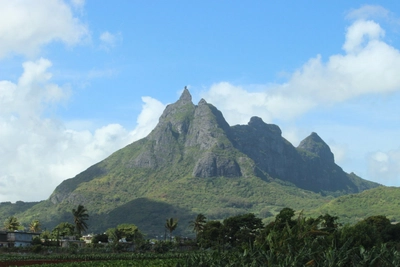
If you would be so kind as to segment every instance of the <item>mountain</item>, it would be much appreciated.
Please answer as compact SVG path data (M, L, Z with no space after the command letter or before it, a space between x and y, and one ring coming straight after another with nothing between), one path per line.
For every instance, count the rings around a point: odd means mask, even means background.
M63 181L54 191L48 200L39 203L19 214L26 222L38 217L49 228L61 222L70 220L70 210L80 204L84 205L91 214L91 231L102 231L119 223L132 222L151 235L157 235L164 231L164 225L166 217L178 217L184 228L180 230L184 233L188 233L187 222L198 213L203 213L209 218L218 219L244 212L253 212L265 218L274 215L284 206L295 208L316 207L340 195L360 192L380 185L362 179L354 174L345 173L334 161L334 157L328 145L314 132L295 147L282 137L280 127L263 122L261 118L252 117L247 125L229 126L219 110L202 99L195 106L186 87L178 101L166 107L157 125L148 136L129 145L74 177Z
M400 213L398 208L400 204L400 187L386 187L382 186L364 191L358 194L351 194L338 197L312 210L306 211L305 214L312 216L329 213L330 215L339 217L339 221L343 223L352 223L366 218L371 216L384 215L393 222L400 222Z

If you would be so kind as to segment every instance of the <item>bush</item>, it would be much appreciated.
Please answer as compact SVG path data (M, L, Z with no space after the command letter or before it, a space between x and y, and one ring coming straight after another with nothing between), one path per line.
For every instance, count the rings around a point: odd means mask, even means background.
M40 244L36 244L37 245L33 245L31 248L31 251L34 253L40 253L42 250L42 245Z
M34 237L32 241L32 245L42 245L42 241L41 241L40 237Z

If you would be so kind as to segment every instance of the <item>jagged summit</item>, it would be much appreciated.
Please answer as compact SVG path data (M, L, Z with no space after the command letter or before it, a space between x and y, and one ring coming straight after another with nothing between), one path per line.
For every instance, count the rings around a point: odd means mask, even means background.
M279 127L279 126L272 124L268 124L263 121L260 117L254 116L252 116L248 124L248 126L252 127L258 130L271 132L272 133L280 135L283 133Z
M330 162L334 162L334 156L330 149L330 147L321 139L317 133L313 132L299 144L298 148L308 151L317 155L323 160Z
M199 106L202 105L206 105L207 103L205 99L201 98L201 99L198 104Z
M187 86L185 86L183 91L178 101L178 102L182 102L186 103L188 102L192 103L192 97L188 89L187 90Z
M378 186L378 184L366 181L353 174L348 174L335 164L329 146L314 132L296 148L282 136L281 130L277 125L265 123L260 117L252 117L246 125L230 126L216 107L202 99L194 106L189 90L185 87L178 101L167 106L161 116L157 125L149 135L131 144L72 178L64 181L55 189L49 200L42 204L47 214L48 209L60 210L64 209L69 214L72 207L82 204L98 216L96 223L103 222L99 229L115 227L112 212L121 208L126 211L135 206L139 211L131 214L135 219L138 214L147 214L143 221L147 225L154 220L154 216L162 217L160 222L164 221L166 216L176 216L172 214L163 216L158 209L151 212L142 212L143 203L151 203L152 207L162 203L197 213L202 212L208 217L222 219L230 212L258 212L266 206L282 207L289 204L287 197L291 198L296 190L301 191L300 197L292 203L299 203L313 191L323 194L338 195L357 192ZM60 222L65 220L60 213ZM124 212L124 218L130 212Z

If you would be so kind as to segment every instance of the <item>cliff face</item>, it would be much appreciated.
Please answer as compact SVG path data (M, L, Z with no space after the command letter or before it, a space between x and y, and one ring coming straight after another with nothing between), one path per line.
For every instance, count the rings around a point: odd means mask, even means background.
M339 195L360 192L380 185L362 179L353 173L347 175L334 161L334 157L328 145L315 133L304 139L297 148L284 139L278 126L265 123L261 118L252 117L247 125L229 126L222 114L217 108L202 99L197 105L193 104L189 91L185 89L178 101L167 106L159 120L158 124L148 136L121 149L105 159L72 178L64 181L56 188L48 200L40 203L23 213L28 221L37 216L48 227L53 227L62 221L68 220L71 209L82 203L90 211L92 216L91 229L102 231L119 223L127 222L127 218L141 228L157 232L164 227L165 217L179 216L187 224L193 217L193 213L202 213L213 219L220 219L240 213L251 212L258 214L267 214L263 211L266 207L278 210L285 206L303 208L310 203L323 202L324 194ZM158 226L150 225L160 221Z
M178 101L167 106L154 130L145 138L136 142L117 152L107 159L73 178L65 181L57 188L50 198L53 203L60 203L65 200L73 202L81 201L85 199L80 192L74 191L81 184L106 175L115 169L133 172L146 172L148 176L177 178L182 177L192 177L196 179L218 177L259 177L267 182L276 179L292 183L300 188L317 192L336 192L340 194L359 192L378 185L363 180L355 175L349 175L334 163L334 156L329 147L316 133L312 133L296 148L281 136L282 132L278 126L263 122L261 118L252 117L247 125L229 126L220 111L212 105L201 99L198 105L194 105L189 92L186 87ZM131 180L135 182L134 176Z

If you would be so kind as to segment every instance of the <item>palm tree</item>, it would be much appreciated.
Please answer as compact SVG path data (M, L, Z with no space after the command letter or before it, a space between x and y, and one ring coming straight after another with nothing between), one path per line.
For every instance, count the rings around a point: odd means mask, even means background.
M170 219L166 219L166 221L165 228L169 231L170 235L170 242L172 239L172 232L176 229L178 224L178 220L173 218L168 218Z
M194 221L190 221L189 224L191 228L192 226L193 231L196 232L196 239L197 237L199 232L202 232L204 228L204 224L206 223L206 219L205 215L200 213L200 214L197 215Z
M78 205L78 207L75 211L75 209L72 209L72 213L74 218L75 227L78 234L81 235L81 233L87 230L88 226L86 222L87 219L88 221L89 214L88 216L87 209L82 205Z
M30 223L29 227L30 231L35 233L40 231L40 227L41 225L39 221L40 220L34 220Z
M19 229L20 225L20 223L16 217L12 216L8 218L7 218L4 224L5 229L10 231L14 231Z
M73 236L74 234L75 226L72 224L67 222L63 222L59 224L52 230L51 234L52 236L52 237L58 240L62 237Z

